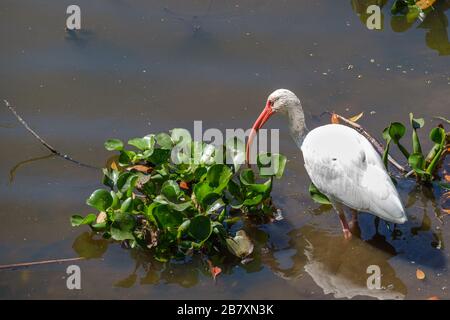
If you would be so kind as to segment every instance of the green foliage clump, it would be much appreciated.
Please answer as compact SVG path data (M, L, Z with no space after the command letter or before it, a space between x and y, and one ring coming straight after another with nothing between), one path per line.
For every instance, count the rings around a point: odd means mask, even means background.
M392 143L395 143L407 161L418 181L423 182L430 182L436 178L436 172L442 156L446 149L447 138L447 134L442 126L438 126L432 129L429 134L429 138L434 143L428 153L424 154L422 150L421 143L417 134L417 130L423 127L425 123L424 118L415 119L412 113L410 113L410 124L412 131L411 138L412 152L409 152L400 141L404 136L406 132L406 128L402 123L396 122L391 123L383 132L383 137L386 141L386 145L383 156L383 162L387 168L389 150Z
M121 140L111 139L105 142L105 149L112 151L119 151L119 155L108 167L103 169L103 183L107 188L94 191L86 203L98 211L84 217L77 215L71 217L72 226L88 225L95 231L102 233L104 238L123 241L130 246L153 250L156 258L163 261L174 258L183 258L195 252L209 253L226 250L241 258L250 254L253 246L243 230L239 230L233 238L231 227L245 217L268 221L274 211L271 201L271 195L273 177L281 178L287 158L279 154L259 154L258 159L258 178L251 168L239 168L245 156L242 142L235 138L220 147L192 140L187 130L174 128L170 133L151 134L144 137L129 140L128 144L135 148L127 150Z

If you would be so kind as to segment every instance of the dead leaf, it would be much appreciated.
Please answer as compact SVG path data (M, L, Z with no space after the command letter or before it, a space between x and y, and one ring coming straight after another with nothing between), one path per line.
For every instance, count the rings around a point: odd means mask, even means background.
M432 296L428 298L426 299L428 300L439 300L441 299L437 296Z
M96 222L98 224L105 222L107 218L107 216L106 212L102 212L104 211L101 212L97 215Z
M446 174L444 177L444 181L445 180L448 182L450 182L450 175Z
M337 115L334 113L333 113L331 117L331 123L334 124L339 124L339 120Z
M110 168L114 170L118 170L118 166L116 162L114 161L113 160L110 164Z
M443 212L450 215L450 209L441 209Z
M362 112L358 114L349 118L349 120L353 122L357 122L364 114L364 112Z
M180 181L179 185L181 189L189 190L187 189L189 189L188 183L184 181Z
M254 246L252 242L244 230L239 230L234 238L230 238L232 237L226 239L226 243L228 250L236 256L242 259L246 258L248 256L253 252Z
M416 3L416 5L422 9L422 10L427 8L433 5L433 3L437 0L418 0Z
M133 165L135 166L127 167L127 171L131 171L132 170L144 173L150 173L153 169L153 168L148 166L142 165Z
M420 280L424 280L426 276L424 272L420 269L417 269L416 272L416 278Z

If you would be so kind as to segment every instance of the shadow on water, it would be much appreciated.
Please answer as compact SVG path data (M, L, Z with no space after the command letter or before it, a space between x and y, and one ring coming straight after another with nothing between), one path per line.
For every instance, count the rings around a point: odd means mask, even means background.
M9 174L9 183L13 183L17 172L21 167L27 164L42 160L44 160L53 158L57 157L53 154L47 154L47 155L36 157L35 157L21 161L14 165L14 167L10 169Z
M394 16L389 13L391 12L382 13L382 21L385 21L386 16L390 16L390 27L395 32L405 32L414 26L427 30L425 37L426 45L431 49L436 51L443 56L450 55L450 44L447 30L448 24L448 20L445 13L450 7L450 1L446 0L438 1L433 5L434 10L428 13L422 22L418 21L408 22L406 16ZM366 12L367 7L371 5L378 5L388 11L390 10L389 6L391 2L386 0L352 0L351 3L352 8L359 17L362 23L365 25L369 15ZM383 24L383 28L385 28L385 24Z

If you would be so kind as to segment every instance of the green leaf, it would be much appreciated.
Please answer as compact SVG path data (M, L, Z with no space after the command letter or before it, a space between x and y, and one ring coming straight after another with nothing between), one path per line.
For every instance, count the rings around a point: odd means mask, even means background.
M196 198L198 203L203 203L203 200L208 194L213 193L213 189L209 186L208 182L204 181L206 182L199 183L194 186L194 192L195 198Z
M147 159L152 163L156 165L159 165L165 163L169 158L171 151L171 150L159 148L155 148L153 152Z
M422 154L420 153L412 153L408 159L408 161L409 165L414 169L423 169L424 165L424 158Z
M440 145L444 143L446 138L445 130L439 127L437 127L432 129L429 136L431 140L435 143Z
M408 24L409 23L414 22L419 16L422 11L422 9L416 5L408 5L408 10L406 16Z
M213 165L215 162L216 147L213 145L211 144L207 144L203 146L200 160L200 164L204 164L210 166L208 165Z
M163 184L161 188L161 192L165 197L171 201L176 201L183 193L180 188L177 182L173 180L168 180L163 183Z
M111 236L114 240L121 241L129 239L132 240L134 239L133 231L135 227L135 220L133 216L127 213L116 213L114 216L114 221L111 226Z
M271 154L270 152L266 154L259 154L257 158L257 164L259 168L260 172L260 176L274 176L279 179L281 178L284 172L287 160L287 158L283 155L275 153Z
M126 150L122 150L120 153L118 161L120 166L127 166L133 163L134 158L135 160L136 154L136 153L132 151Z
M383 130L382 135L383 139L387 141L388 142L392 141L391 140L391 136L390 138L389 131L390 127L387 127Z
M214 190L214 192L219 193L226 187L231 178L233 174L230 168L227 166L223 164L216 164L212 166L208 170L207 174L206 179L209 184Z
M79 215L73 215L71 218L71 225L74 227L82 225L89 225L96 221L96 215L94 214L89 214L85 217L83 217Z
M242 140L241 140L236 137L235 137L228 139L226 142L226 155L227 163L229 163L228 159L231 159L232 162L234 167L234 171L237 172L239 169L241 165L245 163L245 145Z
M225 204L222 199L222 195L215 193L209 193L203 198L201 203L203 208L205 208L208 213L212 213L225 206Z
M262 194L258 194L255 196L250 198L246 198L243 203L244 206L255 206L260 204L264 198Z
M155 135L154 137L153 133L142 138L135 138L128 141L128 144L136 147L137 148L141 150L153 150L155 143Z
M417 134L416 130L423 127L424 125L424 120L423 118L417 119L413 118L413 113L410 113L410 122L413 129L412 134L413 153L418 153L422 154L422 151L419 138Z
M108 139L104 144L105 148L109 151L113 151L115 150L119 151L123 150L123 146L124 146L122 141L117 139Z
M108 191L104 189L99 189L95 191L91 194L91 196L87 199L86 203L100 211L105 211L112 205L113 201L113 199L109 191Z
M389 134L389 135L393 141L397 144L398 144L399 140L405 135L406 129L404 125L398 122L394 122L393 124L392 122L388 130Z
M191 221L192 220L186 220L178 227L177 234L177 239L180 239L187 231L190 225Z
M156 140L159 146L163 149L172 149L173 145L173 143L171 137L166 133L158 133L160 134L156 135Z
M240 181L245 185L250 185L255 183L255 178L253 170L250 168L246 168L240 172Z
M167 205L159 205L154 208L153 207L152 213L156 219L161 229L165 229L178 227L183 221L183 214L180 212L171 210Z
M119 176L117 182L117 189L128 197L132 195L133 190L135 187L139 177L137 174L130 172L122 172Z
M115 185L117 182L117 180L119 173L117 170L111 170L104 168L103 167L102 171L104 175L103 178L103 184L113 189Z
M133 199L130 197L129 196L122 204L120 210L121 212L126 213L126 212L131 213L133 209Z
M234 238L227 238L226 240L226 244L229 251L236 256L242 259L248 256L253 252L254 246L252 242L245 232L244 230L239 230Z
M331 205L331 203L327 196L320 192L317 188L312 182L309 187L309 192L312 199L316 202L322 204Z
M212 232L212 228L210 219L205 216L199 215L193 218L192 217L189 227L188 231L189 235L195 239L200 242L203 242L207 240L210 236Z
M163 195L159 195L154 199L154 203L155 202L167 205L172 209L178 211L184 211L191 207L192 207L192 201L180 202L173 202L168 199Z
M190 133L188 130L181 128L175 128L171 130L171 139L175 145L179 145L179 146L187 144L191 142L192 140Z
M256 184L253 170L249 168L245 169L240 172L240 180L242 184L246 186L248 190L254 191L258 193L265 193L269 191L272 185L272 183L270 179L263 184Z
M417 119L413 117L413 113L409 113L411 125L413 128L414 129L419 129L423 127L425 123L424 119L422 118L417 118Z

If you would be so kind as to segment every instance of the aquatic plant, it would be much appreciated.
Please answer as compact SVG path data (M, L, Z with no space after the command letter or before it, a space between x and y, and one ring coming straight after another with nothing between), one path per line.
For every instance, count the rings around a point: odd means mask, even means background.
M98 211L85 216L75 215L70 219L73 226L88 225L95 231L101 233L104 238L120 241L130 247L153 250L155 258L161 261L189 256L196 252L208 254L219 251L228 251L240 258L244 258L252 252L253 245L243 230L232 232L231 227L243 219L255 219L259 221L266 221L271 218L274 209L271 202L271 194L273 177L281 178L287 159L281 154L259 154L258 159L258 170L257 174L250 168L240 168L244 155L243 143L236 138L219 147L213 145L191 140L188 132L184 129L175 128L168 133L151 134L144 137L129 140L128 144L132 149L125 148L124 143L117 139L111 139L105 142L105 149L119 153L103 171L103 183L107 188L98 189L91 194L86 203Z
M391 123L388 127L383 130L383 137L386 142L386 146L383 155L383 160L387 168L387 158L391 144L394 143L404 156L412 170L406 174L407 177L413 175L417 178L417 181L425 183L430 182L437 179L437 170L439 165L447 151L449 140L448 135L441 124L433 128L429 134L429 139L433 142L433 146L427 153L423 153L420 140L417 131L424 126L425 122L423 118L416 119L412 113L409 114L411 130L411 153L407 148L403 146L400 140L405 136L406 128L402 123L396 122Z

